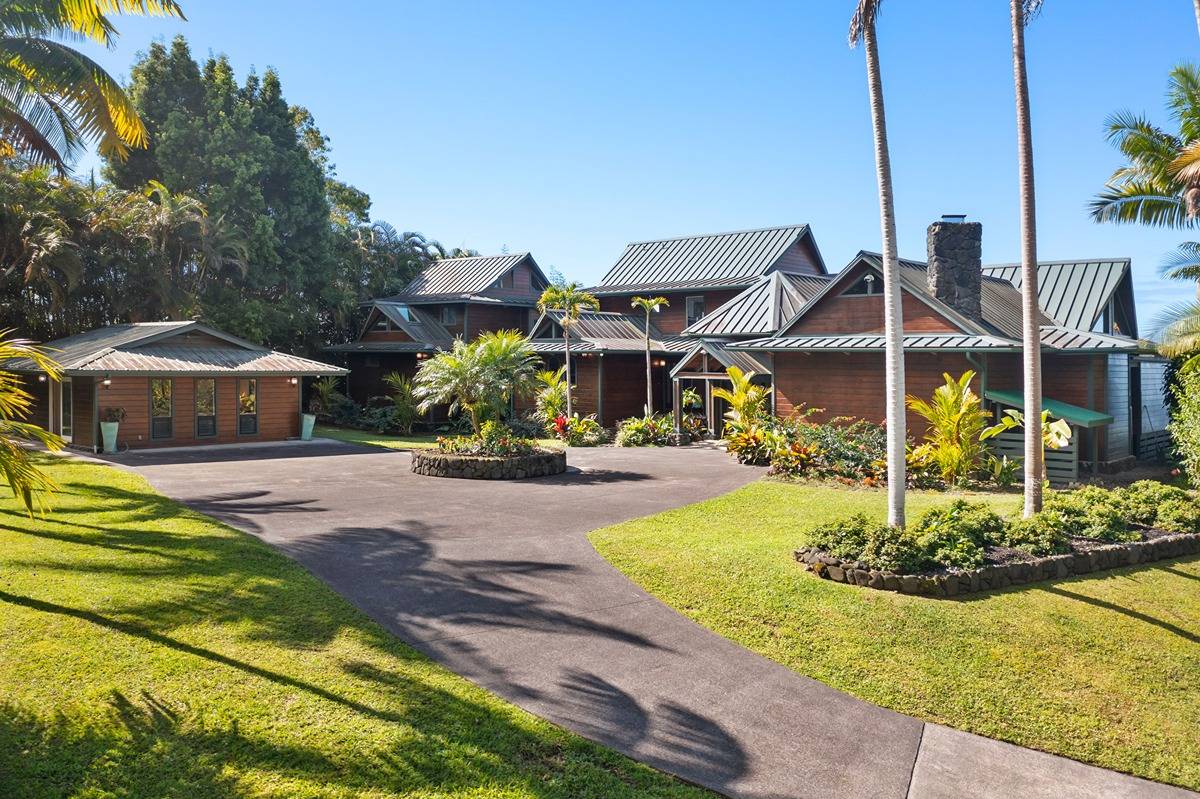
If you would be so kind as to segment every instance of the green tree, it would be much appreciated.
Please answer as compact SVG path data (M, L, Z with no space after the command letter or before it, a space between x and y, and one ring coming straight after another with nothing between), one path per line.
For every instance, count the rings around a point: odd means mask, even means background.
M0 369L0 473L15 496L32 516L35 510L43 511L47 508L45 495L56 490L57 486L48 476L34 465L31 453L23 444L35 441L53 452L60 449L66 444L61 438L25 421L32 409L33 398L23 387L22 377ZM60 377L59 367L50 357L28 340L11 338L12 330L0 331L0 364L17 359L28 360L54 380Z
M907 406L926 420L929 428L925 436L927 451L939 470L942 479L950 486L964 483L980 465L985 454L985 447L981 440L988 417L978 396L972 391L970 384L976 373L969 370L956 379L947 373L943 374L944 384L936 389L929 401L911 395L907 397Z
M882 249L885 356L885 401L887 430L888 524L902 528L905 523L906 418L904 405L905 385L901 297L893 184L876 29L881 0L859 0L850 25L849 40L852 47L861 41L866 52L867 79L872 119L882 238Z
M579 283L572 282L561 286L552 285L545 289L538 301L539 312L557 311L561 313L559 323L563 332L564 348L564 363L567 375L566 388L566 414L568 418L573 415L572 404L570 328L579 318L584 309L599 310L599 300L593 295L585 291Z
M463 410L468 414L475 436L480 434L481 424L489 414L497 415L499 409L512 398L530 393L535 385L538 359L527 339L516 331L496 331L482 334L474 341L469 343L457 338L450 350L441 352L422 363L416 374L414 394L423 413L439 405L449 404L451 413Z
M759 421L764 416L768 393L764 387L753 383L754 372L744 372L736 366L729 366L726 371L731 384L730 388L718 387L712 389L712 397L726 402L731 408L726 414L727 419L741 428Z
M61 172L86 141L96 141L101 152L117 160L126 156L130 147L145 147L148 133L122 87L92 59L58 40L83 40L111 46L118 32L107 14L157 15L183 17L180 7L171 0L25 0L0 4L0 82L5 88L0 94L0 156L18 154L34 163L55 165Z
M654 413L652 384L652 375L650 321L651 313L656 312L660 309L669 305L667 298L658 296L648 298L636 296L631 301L631 307L644 311L644 332L646 383L646 398L645 415L650 416Z

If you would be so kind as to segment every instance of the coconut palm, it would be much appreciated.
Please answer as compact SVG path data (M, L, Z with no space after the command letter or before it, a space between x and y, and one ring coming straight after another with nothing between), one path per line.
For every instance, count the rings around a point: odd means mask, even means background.
M652 312L656 312L661 308L669 306L669 302L666 297L659 296L648 298L634 296L631 302L631 307L641 309L644 314L645 323L644 331L646 377L646 400L645 412L647 416L653 415L652 368L651 353L650 316Z
M1024 31L1030 20L1040 9L1041 0L1010 0L1014 83L1015 87L1020 195L1021 245L1021 275L1024 414L1027 421L1024 438L1024 514L1027 518L1042 509L1043 450L1042 446L1040 310L1038 300L1035 194L1030 107L1025 52Z
M888 521L890 525L901 527L905 524L905 506L906 430L903 338L896 224L890 159L876 31L876 23L881 0L859 0L850 24L849 43L852 48L862 41L866 53L867 79L873 127L882 238L883 284L885 355L885 392L887 429Z
M29 442L39 443L51 451L59 450L66 444L60 437L25 421L32 409L33 398L23 387L22 377L0 369L0 475L31 516L35 510L44 512L47 506L45 495L58 489L52 479L34 465L30 451L23 446ZM11 330L0 331L0 365L15 359L29 360L52 380L57 380L61 374L58 364L29 340L10 338Z
M578 319L584 309L599 310L599 301L595 296L583 290L582 286L576 282L571 282L564 285L553 285L545 289L538 301L539 312L558 311L562 313L559 322L563 332L564 348L564 364L567 371L566 400L566 416L572 417L572 394L570 357L570 328Z
M65 172L67 160L76 153L85 141L97 141L101 154L123 158L131 147L146 147L148 133L120 85L93 60L57 40L82 40L112 46L118 33L107 15L118 13L184 17L179 5L172 0L24 0L0 3L0 155L19 155L35 163L50 164Z

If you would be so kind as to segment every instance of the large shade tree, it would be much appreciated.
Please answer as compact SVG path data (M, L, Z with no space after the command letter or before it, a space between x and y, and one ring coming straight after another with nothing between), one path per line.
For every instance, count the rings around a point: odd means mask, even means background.
M571 368L570 329L584 310L598 310L599 302L595 296L585 291L579 283L571 282L563 285L553 285L545 289L538 301L538 310L543 313L554 311L560 312L559 323L563 333L564 347L564 364L566 368L566 412L568 417L573 416L572 391L573 370Z
M111 47L118 33L110 17L114 13L184 17L179 5L171 0L24 0L0 3L0 155L19 155L32 162L53 165L62 172L86 142L94 141L105 155L118 159L126 157L130 147L146 147L148 132L119 83L92 59L62 41L89 41Z
M899 527L905 525L906 439L905 391L903 339L896 222L892 178L876 27L881 0L859 0L850 24L849 41L852 47L862 42L866 53L867 81L873 129L882 239L884 323L885 347L885 390L887 435L888 523Z

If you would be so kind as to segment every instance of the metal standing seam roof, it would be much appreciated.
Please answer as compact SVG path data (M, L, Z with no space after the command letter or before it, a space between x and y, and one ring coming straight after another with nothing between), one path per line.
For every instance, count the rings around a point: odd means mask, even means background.
M1115 420L1111 415L1043 396L1041 400L1043 409L1049 412L1052 417L1063 419L1072 424L1087 428L1100 427L1113 424ZM1024 408L1024 395L1019 391L989 390L983 392L986 399L1016 408Z
M769 270L790 247L810 232L808 225L786 226L629 243L616 263L592 291L596 294L625 293L640 289L739 287L749 285Z
M398 294L389 299L411 299L435 297L453 298L485 291L504 275L523 261L529 259L539 275L540 270L528 252L492 256L476 256L438 260L429 265Z
M328 352L353 353L363 352L370 353L403 353L434 352L439 349L425 342L403 341L354 341L341 344L328 346L323 349Z
M1140 348L1137 341L1127 337L1109 334L1095 333L1057 326L1043 326L1040 331L1042 347L1057 350L1086 351L1101 352L1105 351L1122 352L1136 352Z
M644 320L631 314L603 311L583 311L570 327L572 352L581 345L591 349L579 349L583 351L643 352L645 348ZM650 330L652 352L669 353L685 351L695 340L682 336L666 336L652 324ZM561 337L541 337L532 339L536 351L544 353L564 351ZM560 325L564 312L549 310L534 325L532 330L535 334L546 319Z
M1045 313L1061 326L1089 331L1095 324L1130 268L1130 258L1113 258L1091 260L1038 262L1038 290L1039 304ZM984 266L985 275L1010 282L1018 290L1021 285L1021 268L1018 263Z
M670 372L671 377L681 376L686 377L687 373L684 369L689 362L698 355L705 353L717 360L724 368L737 367L746 373L767 374L771 373L770 367L749 352L729 349L726 342L712 340L696 341Z
M795 315L809 299L819 293L832 278L827 276L806 275L772 272L683 331L686 335L709 336L733 336L766 335L778 331L783 322Z
M46 343L43 347L68 375L95 375L113 373L148 375L161 374L214 375L229 373L248 374L283 373L294 375L342 375L348 370L316 361L276 352L195 321L120 324L94 330ZM172 343L173 338L188 332L203 333L229 345L219 346ZM25 358L5 363L4 368L19 372L37 372L37 366Z
M433 348L449 348L453 342L453 336L434 316L421 308L395 302L380 301L375 304L382 314L409 336L415 342L421 342Z
M884 351L885 337L881 334L856 334L852 335L841 335L777 336L730 343L726 347L736 350L759 351ZM907 334L902 337L904 350L951 351L1019 351L1020 347L1017 342L997 336L970 334Z

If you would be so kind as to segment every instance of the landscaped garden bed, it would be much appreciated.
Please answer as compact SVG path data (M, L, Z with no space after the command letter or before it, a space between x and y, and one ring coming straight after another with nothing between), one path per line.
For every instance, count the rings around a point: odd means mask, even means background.
M560 474L566 471L566 456L564 451L541 451L523 455L507 456L490 456L462 455L427 450L412 452L412 472L422 475L447 478L504 480L533 478Z

